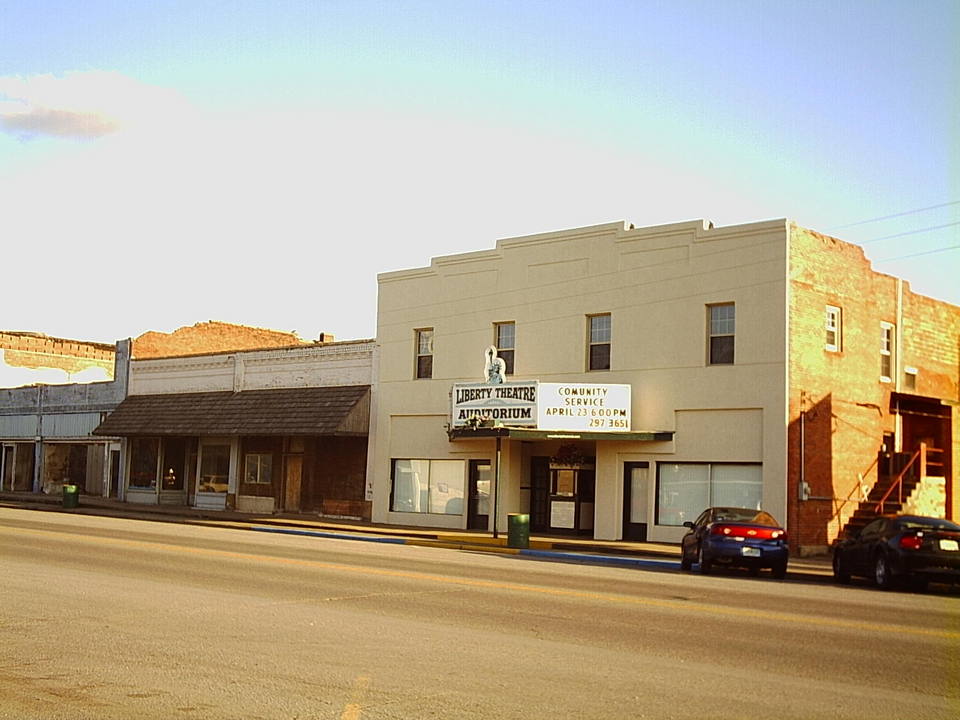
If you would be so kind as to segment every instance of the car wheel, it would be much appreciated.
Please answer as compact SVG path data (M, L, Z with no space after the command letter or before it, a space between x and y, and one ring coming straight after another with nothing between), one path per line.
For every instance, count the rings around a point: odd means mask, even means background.
M692 568L692 561L688 557L685 551L681 550L680 570L685 572L689 572Z
M833 575L836 582L846 584L850 582L850 574L846 564L841 557L839 551L835 551L833 557Z
M874 563L874 580L878 588L885 589L890 589L894 586L893 577L888 560L882 553L878 553L875 558Z
M712 561L705 556L702 545L701 545L698 552L698 560L701 574L709 574L712 569Z
M784 579L786 575L787 569L787 562L783 562L775 565L771 567L772 576L776 579Z

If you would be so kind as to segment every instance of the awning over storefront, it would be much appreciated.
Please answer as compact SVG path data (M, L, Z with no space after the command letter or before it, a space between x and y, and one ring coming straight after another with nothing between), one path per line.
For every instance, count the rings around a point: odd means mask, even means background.
M489 427L481 427L476 429L468 428L453 428L448 431L449 439L454 440L490 438L498 437L521 440L610 440L626 442L642 441L647 442L656 442L671 441L674 436L674 431L584 432L553 431L523 428Z
M172 435L295 435L366 436L369 428L369 385L356 386L288 388L237 392L210 392L129 396L94 430L94 434L115 436Z

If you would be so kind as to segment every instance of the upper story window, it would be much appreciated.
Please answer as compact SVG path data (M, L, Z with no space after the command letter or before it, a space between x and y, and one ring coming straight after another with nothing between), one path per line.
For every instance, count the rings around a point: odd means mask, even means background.
M609 370L611 354L611 318L610 314L588 316L588 370Z
M495 343L498 357L504 360L506 374L512 375L514 372L515 338L515 323L511 322L495 323Z
M825 311L825 349L828 351L839 352L841 348L841 311L839 307L827 305Z
M425 328L416 331L416 379L425 379L432 378L433 340L433 336L434 332L432 328Z
M708 306L709 316L708 320L709 328L709 365L734 364L735 331L735 305L730 303Z
M895 328L893 324L886 322L880 322L881 333L880 352L880 375L882 381L890 382L894 376Z

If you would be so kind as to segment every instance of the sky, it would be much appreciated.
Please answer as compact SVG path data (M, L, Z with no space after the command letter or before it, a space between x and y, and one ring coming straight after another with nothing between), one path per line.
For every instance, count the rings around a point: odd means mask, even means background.
M543 2L208 0L0 0L0 267L3 271L0 328L105 342L212 320L292 331L309 340L326 331L343 340L376 335L376 273L428 265L432 257L492 248L497 239L623 220L641 226L704 218L721 226L783 217L863 246L875 269L906 278L914 291L960 305L960 1L898 0Z

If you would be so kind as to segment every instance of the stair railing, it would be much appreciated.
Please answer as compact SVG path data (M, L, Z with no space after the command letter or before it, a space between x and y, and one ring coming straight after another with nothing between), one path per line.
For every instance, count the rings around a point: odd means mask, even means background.
M920 443L918 450L914 452L910 459L896 477L881 499L876 503L876 513L882 513L884 506L894 489L897 489L898 504L902 506L903 498L903 479L916 461L920 459L920 478L924 477L926 473L926 456L927 448L925 443Z
M834 497L832 513L830 524L836 523L838 538L842 536L845 530L846 523L843 519L843 512L847 505L854 501L854 494L858 496L855 502L862 505L867 502L871 486L865 482L865 478L879 463L879 453L869 467L859 474L854 484L844 498Z

